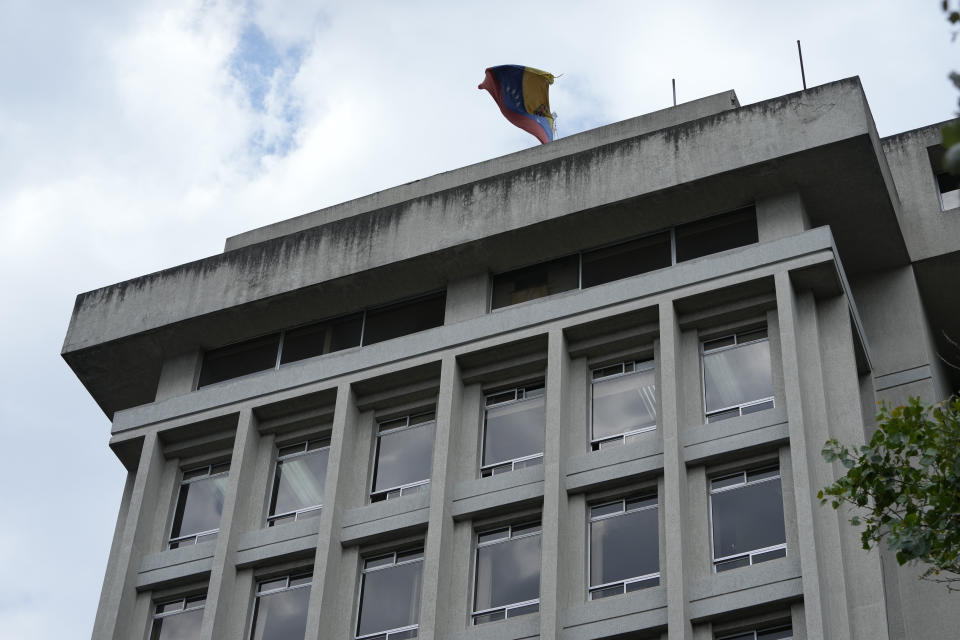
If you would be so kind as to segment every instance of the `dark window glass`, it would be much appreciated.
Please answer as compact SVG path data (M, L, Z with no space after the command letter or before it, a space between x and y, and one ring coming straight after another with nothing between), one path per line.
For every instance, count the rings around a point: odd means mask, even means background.
M361 333L363 322L363 312L332 319L287 331L284 333L281 364L292 362L349 348L359 346L361 342Z
M435 427L433 415L407 417L381 424L378 436L373 487L374 499L392 497L391 489L400 489L399 495L403 492L403 488L429 480L431 466Z
M363 344L368 345L440 326L444 324L445 304L445 293L439 293L433 295L367 311L363 334Z
M154 618L150 640L199 640L203 613L203 602L195 603L189 602L184 606L182 599L172 614L170 611L171 607L167 605L161 605L157 607L157 612Z
M590 521L590 586L597 586L647 575L659 572L658 527L658 508L650 507Z
M960 207L960 176L955 175L945 172L935 174L940 194L941 204L941 209L944 211Z
M205 352L198 384L199 387L257 372L273 368L276 364L281 334L277 333L212 350Z
M781 482L778 475L776 478L762 480L711 492L712 525L714 552L714 559L726 558L785 543Z
M782 627L778 627L774 629L758 630L757 635L757 640L789 640L793 638L792 629L791 625L787 625Z
M599 441L619 435L655 427L657 422L655 374L651 363L638 366L633 363L625 363L629 368L621 368L622 373L598 379L596 370L592 387L592 438L595 444ZM608 371L609 367L599 371Z
M171 535L171 548L180 539L196 537L200 534L218 531L229 476L225 472L217 475L198 477L183 482L180 488Z
M539 599L540 584L540 556L541 536L538 533L524 537L514 537L478 546L477 550L474 612L478 612Z
M689 260L757 242L758 236L755 210L752 206L737 211L678 226L675 230L676 244L676 258L678 262Z
M579 256L575 254L569 256L507 272L494 276L493 281L492 309L499 308L578 288L579 284Z
M544 444L545 416L545 404L542 389L535 390L517 389L518 396L522 399L486 407L483 455L483 467L507 463L517 459L542 453Z
M584 252L582 256L582 287L589 287L640 274L670 266L672 261L669 231L617 245Z
M409 558L390 556L387 562L366 563L362 577L359 615L357 633L358 637L408 628L418 624L421 588L422 554ZM390 635L390 639L408 637L399 633Z
M290 587L267 593L262 584L256 599L252 629L251 640L299 640L305 637L307 612L310 593L310 581L309 579L294 587L293 580L289 581Z
M704 352L702 356L705 405L705 410L710 422L771 407L773 398L772 372L769 341L763 338L758 341L739 345L740 337L736 336L738 343L715 351L707 351L713 341L704 344ZM765 401L760 408L743 407L758 401Z
M272 523L279 520L276 516L291 514L290 521L319 514L319 510L303 511L321 505L323 500L324 486L330 448L324 447L278 458L276 465L273 493L271 499L270 518Z

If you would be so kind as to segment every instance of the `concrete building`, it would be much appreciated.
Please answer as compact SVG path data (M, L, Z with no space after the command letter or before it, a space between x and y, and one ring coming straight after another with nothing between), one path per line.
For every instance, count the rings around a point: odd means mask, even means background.
M960 214L957 183L938 173L937 126L880 139L859 80L848 79L743 107L729 91L391 189L229 238L224 253L78 296L62 355L112 422L110 445L128 473L92 637L99 639L510 639L957 638L960 606L943 588L915 580L921 568L899 568L885 552L864 552L845 515L819 506L815 493L839 473L819 456L824 440L862 441L871 431L877 401L942 400L960 383L938 357L959 334Z

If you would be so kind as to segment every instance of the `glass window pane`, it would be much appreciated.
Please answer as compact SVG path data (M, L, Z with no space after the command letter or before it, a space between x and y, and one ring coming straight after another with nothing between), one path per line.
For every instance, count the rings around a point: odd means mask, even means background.
M310 593L310 587L302 587L257 597L254 618L252 640L297 640L305 637L307 610Z
M328 320L287 331L284 336L281 360L281 364L292 362L360 345L363 322L363 316L362 312Z
M757 242L758 236L755 210L752 206L737 211L678 226L675 230L676 244L676 260L681 262Z
M443 325L445 309L445 293L440 293L385 307L367 311L362 343L368 345Z
M375 492L411 483L429 479L434 438L434 423L430 422L421 426L379 436L374 485Z
M475 601L474 611L478 611L539 598L540 564L540 536L529 536L477 549Z
M769 341L762 341L741 346L710 354L703 354L703 367L706 407L708 413L717 410L772 396L773 395Z
M576 254L507 272L494 276L493 280L492 309L497 309L503 307L578 288L579 284L579 256Z
M785 539L782 502L781 481L777 479L719 493L711 494L713 526L714 557L719 558L784 543Z
M598 439L646 427L655 426L657 421L655 376L653 369L615 378L594 382L592 386L593 398L593 438Z
M273 368L276 363L276 359L279 347L280 334L278 333L208 351L204 353L198 387L202 387L210 384Z
M151 636L151 640L199 640L203 613L204 609L201 608L157 619L154 622Z
M181 485L171 538L175 538L219 528L224 499L229 476L223 475L199 480Z
M417 623L420 603L422 562L416 562L385 569L364 573L358 627L358 635L362 635L404 627Z
M329 449L322 449L308 454L277 462L273 496L270 515L292 511L322 504L325 479L329 454Z
M591 523L590 550L591 585L598 585L657 572L659 568L658 533L658 509L653 509L632 512Z
M498 407L491 407L486 410L486 420L483 464L488 465L543 452L545 423L544 397L536 398Z
M788 640L793 638L792 627L789 625L782 627L778 627L774 629L770 629L758 631L757 636L757 640Z
M589 287L644 273L671 265L670 232L665 232L612 246L583 253L582 278L582 287Z

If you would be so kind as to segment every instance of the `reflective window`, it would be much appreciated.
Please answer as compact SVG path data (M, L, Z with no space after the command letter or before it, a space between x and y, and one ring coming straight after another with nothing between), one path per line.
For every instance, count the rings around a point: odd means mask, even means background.
M198 388L226 380L274 368L276 364L281 335L278 333L233 344L204 353L198 384Z
M758 242L758 234L755 209L751 206L743 209L678 226L675 229L676 261L681 262Z
M326 441L314 440L282 447L278 451L268 521L269 526L320 516L329 454L329 446Z
M737 633L732 635L719 636L716 640L792 640L793 636L791 625L779 625L779 626Z
M592 403L591 416L592 432L591 443L594 450L611 445L619 444L636 435L656 428L657 420L655 374L653 360L645 362L625 362L592 370Z
M301 573L260 581L257 586L252 627L251 640L296 640L304 638L312 577L311 573Z
M780 471L778 465L768 466L716 477L711 480L710 503L714 566L717 572L747 566L786 555L786 546Z
M205 595L168 601L157 605L154 612L150 640L199 640L203 613L205 604Z
M361 312L327 320L290 330L284 331L282 352L280 364L284 364L349 348L360 346L363 323L363 313Z
M209 465L184 471L175 511L169 545L170 549L214 539L217 535L228 481L229 462L215 465Z
M381 501L420 491L429 483L435 430L435 417L433 412L407 416L380 423L378 427L372 495L371 501Z
M366 559L362 573L356 639L399 640L417 637L422 575L423 549L388 554Z
M493 288L491 308L495 309L579 288L579 253L549 261L503 273L493 277Z
M701 348L705 414L708 423L772 408L774 404L769 340L765 329L741 333L703 342Z
M475 564L474 604L472 618L474 624L481 624L539 611L541 548L540 523L528 523L498 528L478 533Z
M445 292L366 311L362 344L368 345L443 325L445 315Z
M590 575L589 595L591 599L603 598L654 586L660 585L658 536L659 532L657 500L655 496L617 500L590 507L589 549Z
M585 288L633 276L670 266L672 262L670 232L663 232L608 247L582 252L582 286Z
M545 415L544 388L542 384L505 390L487 395L485 401L485 418L481 475L487 476L523 467L542 464L544 441Z

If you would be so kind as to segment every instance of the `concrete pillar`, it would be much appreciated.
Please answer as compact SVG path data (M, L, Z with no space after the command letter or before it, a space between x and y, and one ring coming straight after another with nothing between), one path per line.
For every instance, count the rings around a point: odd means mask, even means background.
M756 204L758 231L758 238L761 243L801 233L811 228L809 218L799 192L791 192L758 198Z
M660 336L659 340L660 394L660 409L659 424L662 434L664 449L664 467L663 494L661 498L662 516L666 533L664 541L666 563L661 572L667 592L668 632L669 640L693 640L693 631L689 616L689 602L687 578L689 557L686 542L688 536L684 513L688 490L686 469L680 432L682 375L681 358L681 332L673 303L669 301L659 305Z
M451 609L453 573L450 569L453 565L454 543L454 523L451 515L452 491L456 478L456 435L460 433L461 409L463 386L458 363L453 355L446 355L442 361L439 392L437 405L435 438L431 468L430 499L430 512L424 552L423 575L418 639L429 640L445 637L441 612Z
M447 286L444 324L451 324L483 315L487 313L489 302L490 276L485 272L449 282Z
M95 632L107 613L105 608L106 599L115 587L120 575L117 568L121 558L124 554L122 543L126 523L130 513L130 502L134 489L137 473L128 471L114 532L106 570L101 591L94 627Z
M202 361L202 351L196 350L166 358L163 362L155 400L160 401L173 397L186 394L191 392Z

